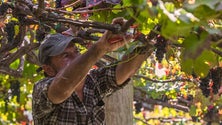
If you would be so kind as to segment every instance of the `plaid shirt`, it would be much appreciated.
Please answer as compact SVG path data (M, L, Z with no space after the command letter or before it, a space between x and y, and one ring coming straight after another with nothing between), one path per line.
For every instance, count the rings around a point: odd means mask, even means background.
M80 100L75 92L67 99L63 103L59 104L54 104L48 99L47 95L47 91L50 84L54 78L45 78L41 80L34 85L33 96L33 107L32 105L33 110L34 124L37 125L104 125L105 123L104 103L102 99L107 95L117 90L122 88L129 80L129 79L121 86L117 86L115 78L115 73L116 65L111 67L101 68L97 70L91 70L89 74L87 75L83 91L84 97L83 101Z

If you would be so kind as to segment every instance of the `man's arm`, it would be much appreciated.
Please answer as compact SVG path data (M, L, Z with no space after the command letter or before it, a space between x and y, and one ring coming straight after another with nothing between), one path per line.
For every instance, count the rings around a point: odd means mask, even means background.
M99 44L101 43L96 43L98 44L95 44L85 53L84 54L77 57L73 60L61 71L55 76L55 78L52 83L49 87L48 92L48 96L51 101L56 104L60 103L67 99L73 92L79 84L83 82L84 79L91 67L91 66L95 64L97 60L99 60L106 52L103 48L102 50L102 45Z
M129 78L133 76L140 67L143 62L148 58L153 51L153 49L150 45L150 47L147 47L147 52L143 53L144 54L135 53L127 55L124 56L122 60L117 66L116 72L116 76L117 84L120 85L124 83L124 81L125 81Z
M94 65L105 53L113 51L125 45L126 44L123 40L118 41L118 40L113 43L108 42L109 39L113 37L118 36L116 35L112 34L110 31L106 31L104 34L97 43L92 46L87 52L82 55L78 56L77 58L73 60L62 70L55 76L55 78L49 87L48 92L48 97L52 102L56 104L61 103L69 97L75 90L78 85L84 82L84 79L93 64ZM123 18L119 18L115 20L118 21L116 22L123 21ZM124 34L119 34L117 35L121 37L125 37ZM126 38L126 41L129 41L130 38Z

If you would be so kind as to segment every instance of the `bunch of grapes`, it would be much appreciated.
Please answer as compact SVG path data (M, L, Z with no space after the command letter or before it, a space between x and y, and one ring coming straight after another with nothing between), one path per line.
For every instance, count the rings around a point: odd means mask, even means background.
M45 37L45 32L39 28L36 30L36 40L38 41L42 41Z
M156 48L155 54L156 58L157 59L160 64L163 58L165 53L166 53L167 41L165 38L160 35L158 35L156 39L156 44L154 45Z
M148 35L148 39L151 40L157 37L158 36L157 32L160 32L161 28L161 25L156 25L153 29L153 31L152 29Z
M156 51L155 55L157 60L158 60L159 64L161 62L163 58L165 53L166 53L166 48L168 44L166 39L162 36L159 34L157 33L161 31L161 25L156 25L153 29L148 35L147 38L152 41L152 40L156 42L155 43L154 46L156 47Z
M61 8L62 7L61 2L63 0L57 0L55 1L56 5L56 8Z
M9 5L5 3L2 3L0 6L0 15L4 15L7 11L9 7Z
M210 69L209 73L208 74L205 78L199 79L201 80L199 88L201 89L204 96L208 97L210 94L210 84L209 86L210 80L212 80L213 84L211 87L213 94L217 94L219 89L222 82L222 67L216 67L218 68L214 68Z
M14 40L15 30L14 26L15 28L16 23L13 21L12 21L7 24L6 25L5 30L7 33L7 39L9 43L12 43Z
M188 95L186 100L189 101L193 101L194 98L193 95Z
M45 37L50 31L50 27L42 26L40 27L36 30L36 37L35 35L36 40L40 42L43 41L43 40Z
M20 82L17 80L13 80L11 81L10 82L10 86L12 97L16 96L17 97L16 100L18 102L20 102Z
M142 102L136 101L134 105L135 107L135 113L137 114L141 112L142 106Z

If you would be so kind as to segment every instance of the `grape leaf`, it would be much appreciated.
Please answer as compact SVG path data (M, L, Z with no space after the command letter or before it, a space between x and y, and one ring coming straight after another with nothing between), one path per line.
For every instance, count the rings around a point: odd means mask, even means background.
M190 10L194 10L198 7L203 5L207 6L212 9L214 10L216 6L220 1L221 0L195 0L195 2L190 4L188 3L184 4L184 7Z
M189 74L192 74L193 70L193 60L191 59L185 59L187 60L183 60L181 63L181 67L182 71L183 71Z

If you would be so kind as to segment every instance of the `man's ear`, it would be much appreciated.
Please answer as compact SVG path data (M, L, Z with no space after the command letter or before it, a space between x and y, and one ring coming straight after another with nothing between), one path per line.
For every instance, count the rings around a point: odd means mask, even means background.
M44 71L48 76L52 77L56 75L56 71L49 65L43 65L42 67Z

